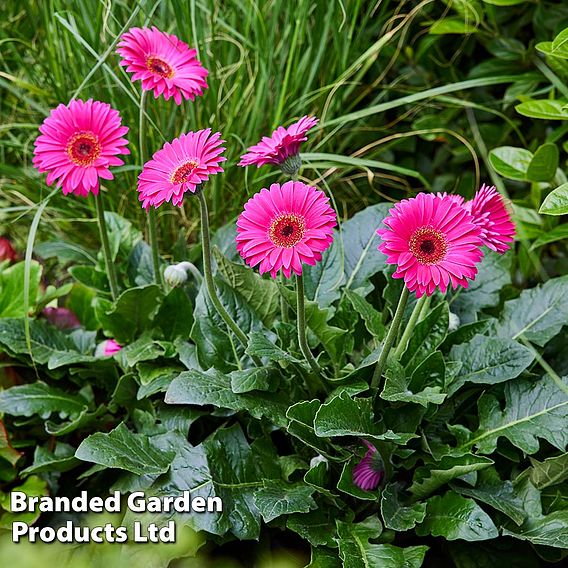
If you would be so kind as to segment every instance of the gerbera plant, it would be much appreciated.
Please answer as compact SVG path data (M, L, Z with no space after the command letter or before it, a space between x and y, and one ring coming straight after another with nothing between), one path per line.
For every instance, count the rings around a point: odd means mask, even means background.
M296 276L298 339L301 350L314 371L320 372L319 367L309 349L306 338L304 295L304 286L302 276L302 268L304 264L313 265L322 259L322 254L333 242L333 228L336 223L335 213L329 204L329 198L321 191L300 182L290 181L282 185L272 184L269 189L264 188L247 202L237 222L237 249L248 265L259 266L260 274L268 272L274 279L280 270L286 278L290 278L293 272Z
M140 80L142 85L139 120L139 151L141 166L145 163L145 133L146 125L145 96L147 91L153 91L155 99L162 95L167 100L172 97L179 106L183 98L193 101L196 96L200 96L207 87L206 79L208 72L196 58L197 52L174 35L165 33L152 26L152 28L133 28L122 36L116 52L123 57L120 63L132 76L133 81ZM156 222L156 213L154 208L148 208L148 228L151 245L155 280L162 285ZM180 176L187 177L185 173L180 172Z
M101 238L112 295L116 298L118 291L118 287L114 265L112 261L105 222L102 200L99 190L99 178L107 180L114 179L109 167L123 165L123 160L118 156L130 153L127 147L128 142L124 137L129 129L122 125L120 114L108 104L90 99L86 101L73 100L67 105L61 104L51 112L40 127L40 136L36 139L33 163L40 173L48 173L46 183L50 185L55 182L65 195L72 193L81 197L86 197L91 193L95 194L95 199Z

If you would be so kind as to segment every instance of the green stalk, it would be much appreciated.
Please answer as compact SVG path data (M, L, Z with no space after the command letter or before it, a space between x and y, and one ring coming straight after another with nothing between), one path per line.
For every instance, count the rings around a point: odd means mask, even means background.
M313 356L309 348L306 337L305 303L305 295L302 275L297 275L296 279L297 305L297 320L298 340L301 351L307 361L318 379L321 381L321 368Z
M408 323L400 340L394 353L394 358L399 359L405 351L405 349L424 308L428 302L429 298L425 293L416 303L412 312Z
M112 258L106 223L104 216L104 207L103 207L101 191L99 190L95 197L96 209L100 235L108 278L110 286L112 298L116 300L119 294L119 290L117 280L114 263Z
M375 390L377 389L390 351L397 336L400 325L402 321L404 312L409 295L409 291L407 287L403 286L402 292L396 309L395 314L385 340L383 347L376 365L371 384L371 388Z
M152 257L155 282L162 287L163 284L162 275L160 271L160 265L157 233L156 214L155 208L150 206L147 212L148 216L148 229L149 237L152 253ZM140 101L139 128L139 149L141 169L144 167L145 159L145 128L146 124L145 109L146 91L142 90Z
M207 290L210 298L215 308L220 316L245 348L248 346L248 339L246 335L225 309L217 295L212 274L209 224L207 203L204 194L203 189L199 189L197 193L200 205L202 248L204 273ZM256 364L260 366L261 362L257 357L252 357Z

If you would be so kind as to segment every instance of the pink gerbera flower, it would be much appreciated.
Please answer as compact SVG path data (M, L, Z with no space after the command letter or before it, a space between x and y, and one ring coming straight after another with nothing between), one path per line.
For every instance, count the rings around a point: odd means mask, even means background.
M274 279L281 268L285 277L289 278L292 272L301 276L303 264L315 265L322 258L322 252L330 246L333 240L333 228L336 224L336 214L329 204L329 198L321 191L300 182L289 181L281 186L273 183L269 190L264 188L247 202L243 211L237 221L237 249L247 264L253 267L260 264L259 270L261 274L269 272Z
M352 475L354 484L366 491L371 491L377 488L384 474L384 468L382 460L376 448L371 444L365 440L363 440L368 449L367 453L357 465L353 468Z
M505 204L503 197L499 194L494 186L489 187L483 184L481 188L477 191L473 199L465 204L466 209L471 212L474 223L480 227L481 231L480 235L483 243L491 249L502 254L509 248L509 244L514 240L515 228Z
M401 201L391 209L388 217L383 221L387 228L376 230L384 242L377 248L387 256L387 263L397 265L393 278L403 278L410 291L416 292L416 296L431 295L438 286L443 293L451 282L453 289L460 285L467 288L468 284L467 279L473 279L477 272L476 264L482 259L480 229L474 222L470 213L453 199L432 194L421 193L414 198Z
M318 119L314 117L304 116L297 122L286 128L280 126L272 133L271 137L263 137L259 143L250 147L246 153L242 156L238 165L242 167L255 164L258 168L268 163L278 165L282 168L285 173L293 174L297 172L301 164L298 155L301 143L307 140L306 134L311 128L317 124Z
M143 202L144 209L150 206L159 207L162 203L172 201L173 205L181 206L184 194L188 191L194 194L199 185L208 180L209 176L223 171L219 164L227 159L221 156L225 149L221 144L225 143L220 138L221 134L217 132L211 135L211 128L181 135L170 143L166 143L163 147L153 155L152 159L145 163L138 182L139 199Z
M46 181L48 186L57 180L57 187L62 187L64 194L72 193L85 197L91 192L97 194L99 190L99 178L110 180L113 176L109 169L110 166L121 166L124 162L117 155L130 153L127 147L128 141L122 137L128 132L128 128L121 125L121 118L118 112L111 108L109 104L90 99L85 102L81 100L72 100L68 106L61 104L50 113L39 128L41 135L36 139L33 163L40 173L48 172Z
M209 73L196 58L197 52L175 36L161 31L154 27L150 28L133 28L123 35L118 45L117 53L123 57L119 65L126 66L126 72L133 73L132 81L141 80L143 89L147 91L153 91L156 99L162 94L166 100L173 96L175 102L180 105L182 101L182 96L187 100L194 100L196 95L202 95L207 86L205 78Z
M123 347L119 344L113 339L107 339L97 345L95 356L100 357L110 357L122 350Z

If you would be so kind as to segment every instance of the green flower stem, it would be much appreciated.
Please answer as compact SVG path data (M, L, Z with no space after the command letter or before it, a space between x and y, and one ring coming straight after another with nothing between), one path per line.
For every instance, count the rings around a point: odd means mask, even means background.
M323 384L321 377L321 369L311 352L308 345L306 337L305 301L305 296L303 280L302 276L298 275L296 278L297 306L297 318L298 340L302 353L312 369L319 383Z
M390 351L398 334L399 329L408 299L409 295L409 291L407 287L403 286L402 292L398 303L394 317L384 342L383 347L376 365L371 384L371 388L375 390L377 389L384 370L385 365Z
M246 335L225 309L218 297L215 287L212 274L209 224L207 203L202 189L198 189L197 193L200 205L202 246L204 273L207 290L210 298L215 308L220 316L245 348L248 346L248 339ZM261 361L254 356L253 359L258 366L262 365Z
M287 323L289 320L288 304L286 302L283 294L281 291L280 296L280 300L281 322ZM280 278L280 283L283 288L286 282L284 277L281 273Z
M162 287L163 281L160 266L157 231L156 214L155 208L150 206L147 212L148 216L148 231L151 248L155 282ZM142 90L140 102L139 127L139 151L141 166L141 170L145 162L145 130L146 124L145 109L146 91Z
M414 307L407 325L394 353L395 358L398 359L402 356L410 338L419 319L423 312L423 311L427 310L427 305L429 302L430 297L424 294L416 303Z
M116 300L119 294L119 291L114 263L112 258L106 223L104 216L104 209L102 201L101 189L95 196L96 209L100 235L108 278L110 286L112 298Z

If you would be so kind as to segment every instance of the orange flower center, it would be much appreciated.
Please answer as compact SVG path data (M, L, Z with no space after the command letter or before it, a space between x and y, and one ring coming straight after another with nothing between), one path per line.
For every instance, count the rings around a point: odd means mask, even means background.
M75 165L84 167L92 165L100 155L102 150L102 147L97 136L91 132L81 132L74 135L68 140L66 150L68 156Z
M269 229L269 239L277 246L285 248L290 248L298 244L305 234L306 230L306 225L305 220L302 216L294 214L282 214L273 219Z
M149 56L146 61L146 65L148 70L162 77L171 79L174 75L174 68L161 58L153 56Z
M199 162L195 159L185 162L176 168L173 172L170 177L170 182L174 184L179 184L187 182L193 173L195 169L199 166Z
M448 248L447 240L444 234L438 230L428 226L424 226L417 229L411 237L409 245L412 253L417 259L420 264L432 265L440 262L445 258Z

